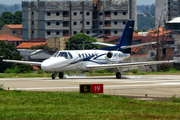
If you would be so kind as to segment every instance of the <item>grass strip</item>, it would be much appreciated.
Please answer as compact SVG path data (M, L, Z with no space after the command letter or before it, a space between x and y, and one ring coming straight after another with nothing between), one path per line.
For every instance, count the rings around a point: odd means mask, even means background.
M40 92L18 91L10 91L0 90L0 119L7 119L22 120L37 119L41 120L48 119L71 119L76 120L76 119L80 120L89 119L97 120L102 119L134 119L138 120L151 119L180 119L180 103L164 102L158 102L142 101L134 100L122 97L105 95L101 94L96 95L94 94L83 94L68 92L69 93L63 92Z

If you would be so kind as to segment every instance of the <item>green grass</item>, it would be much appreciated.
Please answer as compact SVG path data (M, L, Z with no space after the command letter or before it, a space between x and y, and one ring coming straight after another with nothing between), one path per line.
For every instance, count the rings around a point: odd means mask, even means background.
M8 91L0 90L0 119L15 120L22 120L37 119L46 120L53 119L51 120L58 119L56 120L63 119L84 120L84 119L88 120L91 119L96 120L105 119L109 120L120 119L131 119L138 120L143 119L141 120L148 119L168 119L166 120L175 119L180 119L180 103L164 102L157 102L139 101L121 97L99 94L94 97L94 94L83 94L75 93L67 92L69 93L63 92L37 92L15 91Z
M170 74L168 75L175 74L179 74L180 76L180 70L172 69L168 70L170 71L166 71L152 72L140 72L137 70L131 70L133 71L127 74L143 75L166 75Z
M38 73L20 73L19 72L18 77L16 73L0 73L0 78L27 78L40 77L51 77L52 73L36 74Z

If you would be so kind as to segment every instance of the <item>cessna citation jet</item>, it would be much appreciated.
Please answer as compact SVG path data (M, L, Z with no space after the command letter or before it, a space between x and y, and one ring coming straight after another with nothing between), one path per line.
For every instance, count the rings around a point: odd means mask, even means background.
M130 57L131 46L132 47L140 46L144 45L155 44L155 42L136 45L131 45L132 41L133 32L134 26L134 20L128 20L126 24L125 28L121 37L118 44L116 45L109 44L96 42L95 44L98 44L108 46L108 47L102 49L92 50L71 50L59 51L54 54L48 59L42 62L21 61L13 60L2 60L5 62L9 62L26 64L30 64L34 65L41 66L42 69L47 72L53 72L52 77L52 79L55 79L57 73L59 73L59 78L63 78L64 74L64 71L85 71L96 70L113 69L117 70L116 77L118 79L122 78L121 77L122 68L126 67L139 66L149 65L156 64L169 63L174 62L173 60L169 61L156 61L142 62L126 63L122 63L122 61Z

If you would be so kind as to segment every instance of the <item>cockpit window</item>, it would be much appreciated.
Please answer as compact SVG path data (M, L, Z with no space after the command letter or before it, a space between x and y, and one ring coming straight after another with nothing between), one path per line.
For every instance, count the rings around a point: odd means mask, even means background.
M56 57L66 57L64 58L68 59L68 56L66 52L60 52L58 56Z
M52 55L54 57L57 57L55 56L59 53L57 52Z
M69 52L68 53L71 59L73 58L72 54Z

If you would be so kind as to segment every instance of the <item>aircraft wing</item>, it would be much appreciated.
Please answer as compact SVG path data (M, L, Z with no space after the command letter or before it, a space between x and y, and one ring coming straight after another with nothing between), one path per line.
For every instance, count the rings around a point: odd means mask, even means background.
M25 61L11 60L4 60L6 59L2 60L5 62L16 63L25 64L36 65L41 66L41 62L35 62L29 61Z
M99 69L97 68L106 69L111 68L124 67L128 67L139 66L150 65L157 64L168 63L172 63L177 61L175 60L168 60L170 61L166 60L168 61L156 61L142 62L127 63L110 64L96 65L87 65L86 68L93 69Z

